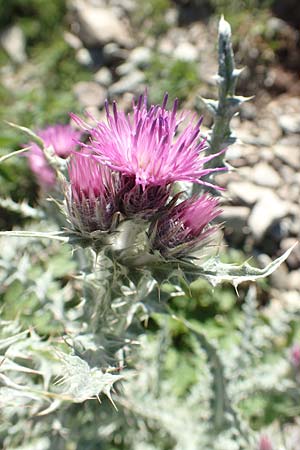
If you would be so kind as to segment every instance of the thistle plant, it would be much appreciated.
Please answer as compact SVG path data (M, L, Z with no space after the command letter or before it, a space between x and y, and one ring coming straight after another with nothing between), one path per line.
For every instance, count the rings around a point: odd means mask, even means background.
M176 450L221 449L256 449L261 443L240 414L238 407L243 400L242 393L247 391L251 394L259 375L253 370L253 383L248 386L240 369L245 366L250 370L254 355L248 349L255 346L255 334L237 333L241 346L229 361L203 331L175 314L169 306L172 296L181 295L190 296L190 282L202 277L213 286L229 281L237 290L239 283L255 281L271 274L290 254L291 249L263 269L252 267L247 262L239 266L221 262L219 256L206 257L208 245L212 243L217 226L213 220L221 214L218 198L194 189L197 193L183 192L180 181L221 192L211 176L225 170L222 160L230 134L230 121L238 103L234 90L237 76L230 41L229 25L222 18L219 30L219 101L214 107L215 121L209 140L201 138L201 119L190 113L180 112L177 99L169 110L167 94L160 105L149 105L147 95L141 95L128 115L118 109L115 101L111 107L106 102L106 120L87 124L82 118L71 114L73 121L81 128L80 132L57 128L33 135L39 145L32 144L29 156L34 171L39 167L40 181L61 193L62 201L56 201L64 219L64 226L58 221L53 231L33 230L14 230L0 235L31 239L44 249L39 239L53 240L58 246L68 246L76 256L76 269L58 297L50 300L56 305L55 312L66 333L44 343L34 330L12 334L12 323L4 323L0 338L0 347L4 352L0 368L2 391L10 403L13 394L19 395L34 414L46 415L64 409L66 404L80 403L93 398L103 400L104 394L119 409L113 425L107 403L100 407L104 418L96 435L112 435L123 414L125 423L135 424L128 430L127 443L133 442L137 432L145 445L139 448L158 448L148 435L158 420ZM160 341L157 370L149 363L156 353L145 324L150 320L164 322L167 329L177 323L188 334L202 377L194 383L192 392L185 394L185 406L181 407L174 398L165 406L171 392L163 377L164 357L168 352L167 330ZM255 294L250 289L244 309L246 325L256 320ZM39 280L33 276L24 283L25 292L36 292ZM60 162L48 152L49 144L59 157L68 157L64 173ZM19 260L11 257L16 274L24 273ZM24 352L26 363L17 365L20 349ZM3 280L8 286L13 275L4 271ZM67 415L61 414L59 423L62 434ZM25 375L40 377L36 383L34 377L26 386ZM70 307L65 304L62 296L69 292ZM7 412L5 418L8 422L14 418ZM92 422L97 413L91 408ZM139 423L141 419L148 425L143 428ZM87 140L79 140L82 133L87 136ZM49 273L47 279L53 281L53 274ZM273 373L274 387L278 380ZM40 300L49 302L47 296ZM155 389L150 388L154 379ZM48 442L43 448L51 448Z

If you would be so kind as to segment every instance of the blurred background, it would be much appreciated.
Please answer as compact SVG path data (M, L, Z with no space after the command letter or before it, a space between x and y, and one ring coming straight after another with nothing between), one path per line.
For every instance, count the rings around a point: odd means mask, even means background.
M171 99L179 97L181 107L204 113L198 97L217 98L217 90L213 77L217 70L217 31L219 17L223 14L232 27L233 41L237 67L244 68L237 87L237 94L254 98L243 105L239 116L233 119L233 127L239 139L228 151L228 161L236 170L219 176L218 183L226 187L223 202L224 212L221 219L225 224L222 245L225 261L238 263L251 256L254 265L264 266L287 250L300 236L300 0L50 0L0 0L0 156L22 147L27 140L3 121L10 121L35 130L56 123L69 123L69 111L81 114L87 110L97 118L102 118L105 99L116 99L120 109L130 109L133 96L143 93L146 85L151 103L161 102L164 92L168 91ZM201 321L209 336L227 341L234 339L232 330L239 323L244 290L238 301L231 285L213 290L201 279L192 285L192 296L187 301L177 296L172 306L188 318ZM23 156L10 159L0 166L0 230L28 226L30 219L5 202L10 197L16 202L26 201L31 207L39 204L39 188ZM300 302L300 248L299 244L284 264L268 279L258 283L258 299L266 318L276 315L284 306ZM29 303L23 296L20 283L11 285L6 291L0 289L0 303L5 319L15 319L23 302L25 323L34 324L43 337L62 333L61 326L49 310L45 316L36 314L41 307L38 301ZM178 349L184 348L180 358L175 351L170 366L177 369L173 375L176 394L180 396L193 377L190 372L191 356L180 337L180 331L176 330L173 345ZM48 248L31 278L42 272L47 265L53 268L57 291L65 283L74 267L63 249L57 257L55 247L52 254ZM253 424L258 428L272 422L278 413L275 406L279 404L283 415L290 418L291 412L283 412L283 398L272 398L272 402L258 405L265 413L258 416L254 405L245 405ZM284 341L278 342L279 350L300 337L299 324L293 324ZM213 119L205 112L204 127L210 127Z

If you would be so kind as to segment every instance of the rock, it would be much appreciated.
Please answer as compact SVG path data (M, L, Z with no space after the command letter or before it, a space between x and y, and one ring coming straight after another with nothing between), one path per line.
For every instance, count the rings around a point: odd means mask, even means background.
M300 133L300 116L287 114L288 115L283 115L279 116L278 120L279 124L284 132L287 133Z
M120 65L116 68L116 73L118 76L123 77L128 75L133 71L135 70L135 66L129 61L126 61L126 62Z
M241 201L245 204L250 206L254 205L257 201L269 192L269 189L265 188L266 187L257 186L250 182L230 182L228 185L228 190L233 199L237 199Z
M274 119L270 117L266 118L258 116L257 120L258 124L248 121L240 122L238 125L238 136L241 141L247 144L250 144L261 147L262 146L269 147L276 143L281 136L282 136L282 132L279 126Z
M287 260L287 263L289 267L293 270L298 269L300 268L300 244L298 243L289 256ZM293 245L299 241L296 238L288 237L284 239L281 242L280 246L283 253L293 246ZM300 288L300 283L299 285L299 290Z
M129 92L136 93L136 91L141 91L140 86L144 83L145 79L145 74L138 70L136 70L123 77L118 81L109 87L109 94L112 96L124 94L124 93Z
M275 154L278 158L286 163L295 169L300 169L300 138L296 135L291 135L293 136L288 136L282 139L274 146L274 150Z
M294 270L289 273L287 279L288 290L300 290L300 269L296 270Z
M101 6L97 6L85 0L72 0L72 8L74 9L79 25L79 37L86 46L99 46L101 47L110 42L114 42L126 48L131 48L132 42L128 30L124 24L117 16L111 8Z
M159 41L158 46L158 52L163 54L166 55L170 56L173 54L174 48L174 44L171 39L167 36L163 36Z
M3 31L0 36L0 43L3 48L7 53L13 62L20 64L24 63L27 59L25 47L25 37L23 32L21 28L16 25L12 25Z
M222 213L220 217L221 221L225 221L226 222L226 226L232 226L233 228L240 227L241 227L247 224L247 220L250 213L250 209L248 207L242 206L222 206Z
M289 278L288 280L289 272L287 266L283 263L277 268L275 272L271 274L270 279L273 288L279 289L280 290L284 290L289 289Z
M146 47L140 46L141 47L137 47L130 52L128 60L136 67L142 69L146 67L150 64L152 56L152 53L150 49Z
M260 156L257 150L257 147L253 145L246 145L242 142L238 141L228 147L228 149L226 152L226 159L236 168L242 168L255 165L260 160Z
M165 22L168 26L169 27L173 27L177 25L179 17L179 13L178 8L174 8L176 7L172 8L168 8L165 14L164 18Z
M264 162L261 162L254 166L254 167L252 171L252 181L253 181L259 185L271 188L275 188L279 187L281 183L281 179L278 173L268 164Z
M94 81L95 81L101 85L107 87L112 83L112 75L110 71L107 67L103 67L97 71L94 75Z
M93 65L93 60L91 55L89 51L85 48L81 48L76 52L75 57L79 64L83 65L88 67Z
M252 211L249 218L248 224L253 235L256 241L260 241L268 229L273 225L275 221L281 219L287 215L289 211L289 207L286 202L282 201L274 192L270 190L257 202Z
M121 8L122 8L123 11L127 13L132 13L135 11L136 7L136 1L134 0L110 0L110 4L113 6L117 6Z
M240 110L240 116L242 119L253 120L256 118L256 107L253 103L249 102L246 102L242 104Z
M192 44L188 42L181 42L175 49L173 53L174 58L180 60L190 62L194 62L198 60L199 59L198 52L197 48Z
M82 106L87 107L96 107L101 108L104 104L107 95L107 91L101 86L97 83L93 82L79 82L74 85L73 90L75 95Z
M69 32L64 32L63 35L65 41L69 46L75 50L78 50L83 47L83 45L80 39L76 35Z
M121 47L117 44L113 42L106 44L103 48L103 56L105 59L106 63L113 63L117 61L119 62L121 60L126 60L128 56L128 51L124 49L120 48Z
M218 220L221 222L225 222L224 230L226 238L236 245L241 244L245 237L248 233L247 222L250 212L250 208L243 206L222 206L222 213Z

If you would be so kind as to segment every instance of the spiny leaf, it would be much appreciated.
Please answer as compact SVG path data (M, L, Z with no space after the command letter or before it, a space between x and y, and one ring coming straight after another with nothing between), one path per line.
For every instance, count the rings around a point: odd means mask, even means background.
M0 163L4 162L5 160L9 159L14 156L27 152L29 149L30 151L30 147L26 147L12 152L1 157L0 158Z
M23 230L15 230L11 231L2 231L0 232L0 236L19 237L42 239L46 238L47 239L51 239L58 240L64 242L69 242L69 237L63 232L39 232Z
M40 219L45 217L45 215L43 211L37 208L34 208L29 205L26 201L22 201L21 203L14 202L12 199L8 198L0 198L0 204L1 208L6 209L13 212L19 213L22 217L31 218L38 218Z
M199 275L206 279L214 286L227 281L233 284L236 289L240 283L247 281L255 281L258 279L266 277L272 274L288 257L294 248L299 243L296 243L282 255L262 269L251 266L248 262L246 262L239 266L231 264L221 263L219 256L214 257L205 262L199 270Z
M16 124L11 122L5 121L6 123L12 127L17 129L28 135L28 136L42 148L44 147L44 143L42 139L36 134L33 131L26 127L22 126Z
M25 338L28 334L28 330L21 332L12 336L8 337L4 339L0 339L0 350L2 350L6 349L16 342Z
M64 364L64 373L62 377L57 383L63 387L65 391L61 394L70 396L74 402L82 402L88 399L97 398L101 392L103 393L112 401L110 392L114 383L119 380L125 378L121 375L115 375L108 372L108 371L104 373L100 368L91 368L87 362L77 356L71 355L61 354L61 357Z

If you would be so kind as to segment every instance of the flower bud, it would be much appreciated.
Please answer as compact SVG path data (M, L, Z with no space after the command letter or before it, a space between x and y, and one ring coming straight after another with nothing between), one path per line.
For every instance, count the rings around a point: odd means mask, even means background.
M204 195L198 198L194 197L186 200L175 206L172 206L168 212L157 220L150 230L150 238L152 241L152 249L159 250L162 255L166 257L171 256L183 256L191 251L195 250L207 243L207 240L216 229L216 227L210 227L210 222L222 212L218 208L218 199Z
M108 168L100 164L92 158L82 153L75 153L71 158L68 168L70 182L68 188L66 195L66 202L69 219L72 224L74 229L82 233L90 233L96 231L108 231L112 225L114 215L117 211L115 185L116 186L115 174Z

